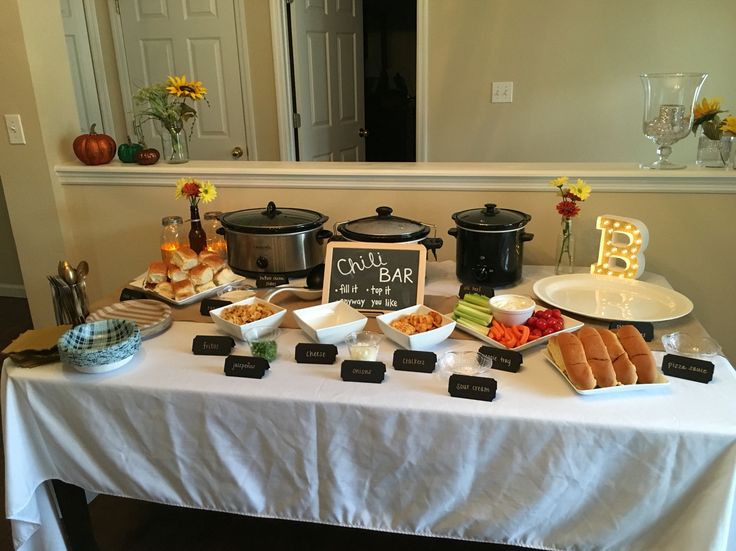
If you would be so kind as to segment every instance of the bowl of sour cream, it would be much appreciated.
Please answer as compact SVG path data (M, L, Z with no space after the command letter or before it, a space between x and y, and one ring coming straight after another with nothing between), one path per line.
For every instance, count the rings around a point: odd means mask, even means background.
M534 311L536 306L534 300L527 296L514 294L505 294L492 297L489 301L490 308L493 318L499 322L509 326L514 325L520 325L526 322L530 318Z

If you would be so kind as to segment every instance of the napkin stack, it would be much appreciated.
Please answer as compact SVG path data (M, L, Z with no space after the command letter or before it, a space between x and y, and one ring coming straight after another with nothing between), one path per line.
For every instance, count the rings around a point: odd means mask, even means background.
M28 330L21 334L3 350L2 354L9 357L17 366L28 368L59 361L59 355L57 344L60 337L67 331L72 328L72 325L59 325L36 330Z

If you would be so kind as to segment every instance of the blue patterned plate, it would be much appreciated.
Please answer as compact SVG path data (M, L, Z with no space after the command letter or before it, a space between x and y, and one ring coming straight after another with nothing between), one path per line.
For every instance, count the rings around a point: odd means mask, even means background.
M103 373L120 367L129 361L140 348L141 340L141 334L135 323L129 320L115 319L110 319L79 325L66 332L58 341L59 352L61 361L79 371L87 373Z

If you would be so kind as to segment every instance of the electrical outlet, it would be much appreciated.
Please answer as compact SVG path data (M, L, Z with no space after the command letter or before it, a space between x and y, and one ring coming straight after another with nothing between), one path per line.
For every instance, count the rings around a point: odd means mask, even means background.
M492 103L509 103L513 102L513 82L492 82L492 90L491 99Z
M26 144L26 140L24 134L21 119L19 114L6 114L4 115L9 142L11 144Z

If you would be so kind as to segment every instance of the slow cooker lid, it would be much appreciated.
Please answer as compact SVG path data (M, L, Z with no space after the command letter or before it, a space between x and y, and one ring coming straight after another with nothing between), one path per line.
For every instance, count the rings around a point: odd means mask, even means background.
M509 209L503 209L497 208L496 204L491 203L487 203L484 208L478 209L471 209L454 213L452 217L460 227L468 229L487 231L506 231L520 229L526 226L531 219L531 216L523 212Z
M328 217L318 212L305 209L293 208L277 208L274 202L269 202L265 209L247 209L224 214L221 219L222 225L229 230L246 233L269 234L282 234L309 230L319 227L327 221Z
M392 215L393 210L385 205L376 209L377 215L358 219L339 224L336 229L345 237L354 241L395 243L415 241L422 239L430 233L430 227L420 222Z

